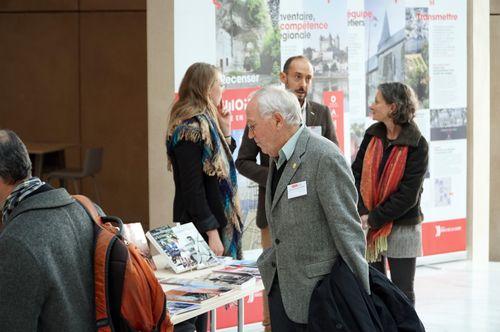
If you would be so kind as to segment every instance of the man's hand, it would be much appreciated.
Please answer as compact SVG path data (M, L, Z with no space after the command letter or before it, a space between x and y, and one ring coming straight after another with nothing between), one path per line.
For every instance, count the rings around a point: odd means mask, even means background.
M359 218L361 218L361 222L362 228L363 230L367 230L369 228L368 221L368 215L363 215Z

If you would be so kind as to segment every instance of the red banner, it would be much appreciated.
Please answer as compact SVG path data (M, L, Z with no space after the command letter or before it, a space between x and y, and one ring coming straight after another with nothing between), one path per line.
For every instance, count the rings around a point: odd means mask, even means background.
M447 253L466 250L466 219L457 219L453 220L450 220L435 222L422 223L422 236L423 252L424 256Z
M251 302L249 302L249 297L245 297L244 302L244 320L245 324L250 324L260 322L262 322L263 316L263 303L262 292L258 292L254 294L254 300ZM237 326L237 315L238 307L235 305L231 305L227 307L220 307L216 309L217 313L216 328L221 329L230 327Z
M323 102L330 110L333 122L335 126L340 149L343 151L344 149L344 95L343 91L324 91L323 94Z
M246 125L246 117L245 110L247 105L250 100L249 95L253 92L259 89L259 87L250 87L252 88L233 89L229 89L224 91L222 96L224 108L230 111L232 116L232 130L244 129Z

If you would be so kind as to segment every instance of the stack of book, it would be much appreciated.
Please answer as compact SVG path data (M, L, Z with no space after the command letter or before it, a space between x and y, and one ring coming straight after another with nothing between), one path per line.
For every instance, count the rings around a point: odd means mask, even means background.
M165 226L150 230L145 234L150 242L168 262L170 268L177 273L220 265L209 272L195 278L189 278L171 277L160 279L160 283L167 285L167 307L171 315L179 314L198 309L203 302L217 297L233 289L245 289L255 285L256 279L261 277L254 261L245 261L228 259L216 256L192 223L189 223L174 227Z
M253 276L258 279L260 279L260 272L257 267L250 267L235 265L228 265L214 271L217 272L221 272L234 274L245 275L249 275Z
M216 285L212 283L205 283L195 279L175 278L160 279L160 283L181 286L166 291L167 303L167 307L171 315L184 313L189 311L198 309L204 301L217 297L231 290L231 288Z
M257 268L257 262L254 260L237 260L230 258L232 257L219 256L219 258L221 262L223 265L240 266L248 267Z
M245 289L254 285L256 281L256 277L250 273L237 271L226 272L224 267L221 271L215 270L207 274L192 279L173 277L160 279L160 283L170 285L180 286L172 289L166 292L168 307L171 315L178 314L188 311L198 309L203 302L214 298L234 289Z
M180 314L194 310L200 309L201 305L199 304L185 302L173 301L168 301L167 299L167 309L171 316L178 314Z

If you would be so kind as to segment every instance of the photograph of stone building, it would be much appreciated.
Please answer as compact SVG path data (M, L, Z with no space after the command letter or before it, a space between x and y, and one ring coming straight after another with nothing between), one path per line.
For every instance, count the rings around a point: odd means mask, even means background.
M277 81L280 68L280 36L278 28L279 0L220 0L221 7L216 10L216 31L217 57L216 62L225 76L247 76L234 84L229 84L231 88L236 88L248 86L260 86ZM246 79L252 74L252 78Z
M416 94L420 104L420 108L429 108L429 59L428 20L419 19L419 14L427 15L429 8L406 8L405 45L405 82L412 87Z
M321 23L328 28L312 30L311 37L303 41L303 53L311 62L314 68L314 79L310 95L312 99L319 102L323 100L323 92L328 91L342 91L344 94L344 103L348 106L348 57L347 26L345 13L347 9L347 1L340 1L335 3L334 11L332 6L321 2L308 3L309 8L309 12L313 17L315 23Z
M340 37L338 33L333 37L331 32L327 35L323 35L319 36L318 47L308 47L304 49L304 55L309 58L314 68L314 72L315 76L313 86L311 93L314 100L323 100L323 91L335 91L340 90L346 92L348 91L348 62L347 48L342 49L340 43Z
M367 21L366 28L367 48L366 77L367 115L369 114L369 105L373 102L378 84L385 82L395 81L404 82L411 86L415 92L419 101L419 108L428 108L429 102L429 67L428 44L428 22L418 19L417 13L427 13L428 8L405 8L401 5L395 4L391 7L375 7L372 2L370 10L375 14ZM389 21L389 11L396 12L398 16L395 20L392 13ZM383 16L382 20L377 19Z
M369 110L368 106L374 101L377 87L381 82L400 81L404 81L405 39L405 32L404 28L399 29L393 33L391 30L388 17L387 12L383 15L383 26L380 36L372 36L373 29L369 28L379 23L376 21L370 21L367 28L368 48L368 54L370 54L370 39L378 37L378 42L376 48L375 53L368 58L366 65L366 85L367 115L369 114Z

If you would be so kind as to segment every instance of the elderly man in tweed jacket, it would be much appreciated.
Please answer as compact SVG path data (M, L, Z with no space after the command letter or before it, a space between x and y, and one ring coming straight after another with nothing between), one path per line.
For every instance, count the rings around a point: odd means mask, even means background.
M368 266L364 258L366 244L356 207L357 195L351 171L337 146L330 141L313 133L301 124L300 107L296 97L292 93L276 87L266 87L256 92L246 109L247 116L248 136L253 138L262 151L272 157L266 188L266 214L270 229L273 246L265 250L257 261L268 296L273 330L280 331L305 331L311 294L317 282L330 272L332 265L340 254L365 288L369 293Z

